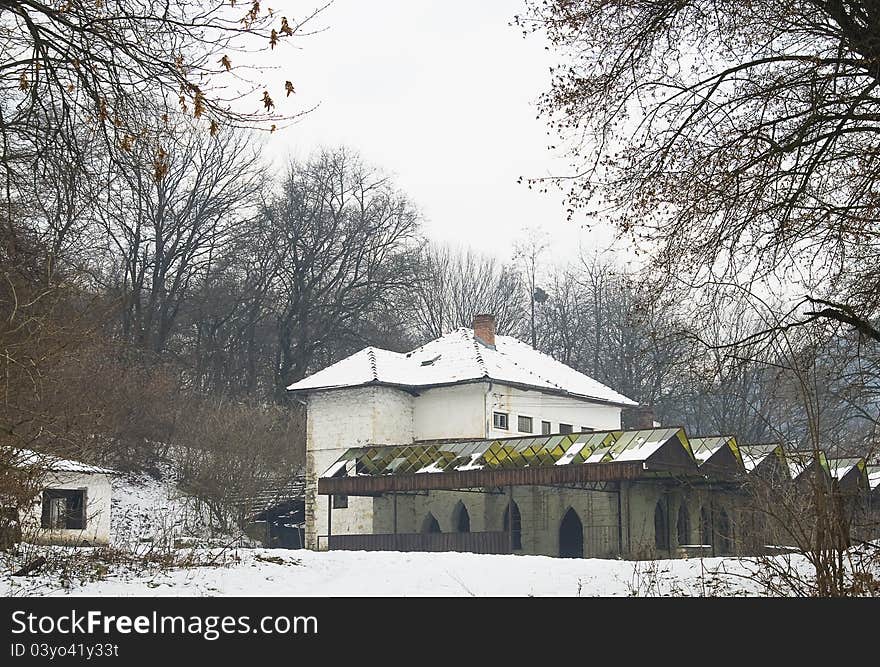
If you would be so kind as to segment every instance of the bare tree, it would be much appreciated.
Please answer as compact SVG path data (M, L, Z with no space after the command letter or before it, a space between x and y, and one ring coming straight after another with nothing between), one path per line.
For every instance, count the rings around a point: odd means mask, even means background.
M536 304L543 303L547 297L546 292L538 286L538 281L541 258L547 248L547 238L536 229L527 229L524 237L515 245L515 256L518 262L522 265L525 278L525 286L528 291L529 313L529 330L532 348L538 348L536 317Z
M674 287L678 277L696 274L740 280L768 277L787 293L805 297L789 323L819 319L844 322L877 342L880 335L872 321L880 304L877 267L879 145L876 122L880 108L877 34L880 12L874 2L809 0L737 3L720 0L657 1L556 0L530 3L528 12L517 20L524 30L544 30L566 59L554 72L551 90L542 99L543 112L570 142L574 171L555 180L568 191L568 213L611 214L621 232L650 248L657 290Z
M198 281L207 281L239 231L256 216L257 195L262 184L262 172L256 152L247 148L250 138L243 133L228 131L215 137L186 133L186 126L172 131L160 175L155 174L155 165L148 151L129 151L119 171L112 172L99 211L105 234L107 256L114 280L111 286L123 299L121 318L123 336L143 348L159 352L166 348L180 309Z
M362 323L409 288L413 247L420 216L409 200L396 190L390 178L367 166L351 150L323 150L304 163L292 162L282 185L282 193L264 207L263 222L279 240L277 246L268 250L275 253L278 270L273 289L273 315L277 328L277 350L275 382L279 398L284 397L286 385L305 376L316 359L350 351L353 345L363 345Z
M641 403L658 406L661 418L684 424L681 414L673 411L667 403L682 391L681 377L693 355L692 345L687 343L681 322L671 305L649 301L636 277L590 255L583 255L576 264L549 270L547 278L547 300L540 312L537 326L539 347L561 361L590 375Z
M420 252L417 263L417 274L410 293L413 311L417 321L418 337L422 340L429 340L440 336L457 327L471 327L475 314L484 313L494 314L498 333L518 335L522 328L524 312L522 277L514 266L502 264L495 258L479 254L471 249L457 248L428 243Z
M279 114L276 105L296 91L292 81L260 79L268 64L253 55L255 51L274 51L276 46L304 35L308 22L321 10L302 15L300 20L262 10L258 1L244 3L192 0L165 3L142 0L73 0L62 3L47 3L34 0L3 0L0 4L0 154L6 201L11 202L15 186L28 175L22 169L38 168L50 153L63 153L71 165L87 164L93 142L101 141L113 157L136 147L149 154L158 174L163 170L169 148L164 142L163 123L177 124L180 117L191 118L213 136L223 127L247 125L271 131L295 114ZM11 216L6 216L4 240L11 254L17 245Z

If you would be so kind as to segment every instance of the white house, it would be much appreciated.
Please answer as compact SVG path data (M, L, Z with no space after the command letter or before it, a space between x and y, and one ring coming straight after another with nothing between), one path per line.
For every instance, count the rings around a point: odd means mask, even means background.
M322 549L317 536L328 534L328 499L317 494L317 478L350 448L375 444L396 445L427 441L501 438L516 436L615 430L621 428L621 410L638 404L631 399L511 337L496 335L494 318L490 315L477 315L472 329L460 328L405 354L368 347L288 387L307 404L306 491L306 547ZM372 497L336 498L339 511L333 514L333 533L371 533L380 528Z
M19 514L23 539L45 544L104 545L110 542L111 476L117 473L112 470L25 449L18 449L12 458L12 465L33 477L29 485L36 493L29 508Z

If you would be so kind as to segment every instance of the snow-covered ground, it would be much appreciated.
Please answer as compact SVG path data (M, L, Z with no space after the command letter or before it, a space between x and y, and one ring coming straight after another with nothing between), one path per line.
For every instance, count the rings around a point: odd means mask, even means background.
M750 559L716 558L638 562L594 559L559 559L539 556L481 555L462 553L324 552L245 548L232 537L198 547L174 548L198 524L199 509L177 490L173 482L144 477L117 478L114 484L111 549L23 546L17 555L0 553L0 594L4 596L295 596L588 596L671 595L682 596L761 595L769 592L750 575L757 567ZM9 577L14 569L42 554L49 563L33 576ZM778 557L803 573L809 571L803 559Z
M218 566L177 568L138 574L128 567L109 572L104 579L62 588L49 577L6 578L0 586L1 595L182 596L591 596L676 595L688 596L759 595L764 592L758 583L742 577L748 573L747 563L737 559L701 559L640 562L592 559L558 559L538 556L482 555L459 553L325 552L271 549L237 549L221 554Z

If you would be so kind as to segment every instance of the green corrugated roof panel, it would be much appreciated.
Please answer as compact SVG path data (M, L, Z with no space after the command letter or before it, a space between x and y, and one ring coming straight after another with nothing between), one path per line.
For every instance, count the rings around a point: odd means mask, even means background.
M437 442L415 443L404 445L370 445L366 447L348 449L337 461L346 461L346 474L384 475L389 474L414 474L424 470L440 472L477 468L522 468L530 466L576 465L619 460L637 460L647 456L672 438L677 438L690 454L692 450L682 429L671 428L636 431L608 431L515 438Z

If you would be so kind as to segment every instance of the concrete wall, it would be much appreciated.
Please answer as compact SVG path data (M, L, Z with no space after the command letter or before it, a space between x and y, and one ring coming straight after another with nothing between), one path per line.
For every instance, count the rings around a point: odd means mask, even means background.
M59 472L47 474L43 481L43 488L48 489L85 490L86 504L86 524L84 529L45 529L41 528L42 506L42 492L37 496L29 510L21 518L22 530L24 539L46 544L80 544L86 542L90 544L108 544L110 536L110 519L112 488L109 476L104 474Z
M328 496L317 496L317 478L348 449L373 443L404 444L413 441L413 396L403 391L386 387L363 387L351 389L319 392L308 397L307 404L306 481L306 546L311 549L326 549L326 543L319 543L318 536L326 536L328 527ZM347 509L334 509L332 531L336 533L373 533L372 498L350 496Z
M558 556L560 552L559 531L562 520L569 508L576 512L583 526L584 557L607 558L622 555L627 558L644 559L684 556L682 545L700 545L700 508L709 502L709 494L704 490L669 488L661 482L639 482L622 484L620 502L621 528L618 532L618 495L614 484L604 490L592 490L548 487L515 487L512 495L521 515L522 554ZM503 520L508 501L506 493L481 493L450 491L434 491L421 495L397 495L397 532L402 533L421 533L428 513L436 518L443 532L455 532L458 504L463 504L468 511L471 532L503 530ZM740 553L739 513L743 498L713 491L711 495L718 509L723 507L729 515L733 532L732 553ZM375 533L393 533L393 498L386 496L373 500L374 528ZM656 544L654 514L657 502L667 504L670 551L658 551ZM678 541L677 521L679 508L685 502L689 512L689 529L685 542ZM711 546L703 552L711 554Z
M724 510L728 517L730 529L726 534L730 541L730 553L741 552L741 540L742 513L745 499L738 495L715 490L711 491L705 487L693 488L641 481L623 484L622 499L625 532L624 539L625 551L630 558L649 559L683 555L686 551L697 554L697 550L683 550L683 546L704 545L703 553L710 556L714 552L720 555L721 546L718 534L720 527L720 511ZM667 511L670 551L656 549L655 526L655 511L659 502ZM702 510L705 506L710 520L710 527L716 533L713 539L704 542L701 527ZM688 517L685 542L679 541L678 528L679 511L682 505L686 506ZM711 509L714 503L715 513Z
M620 428L621 407L587 402L585 400L510 387L492 382L491 387L486 395L487 437L509 437L526 435L518 430L518 415L532 417L532 434L542 434L541 421L549 421L551 434L560 432L560 423L570 424L574 432L579 432L583 426L595 430L612 430ZM494 429L492 415L496 411L509 413L509 426L507 430Z

